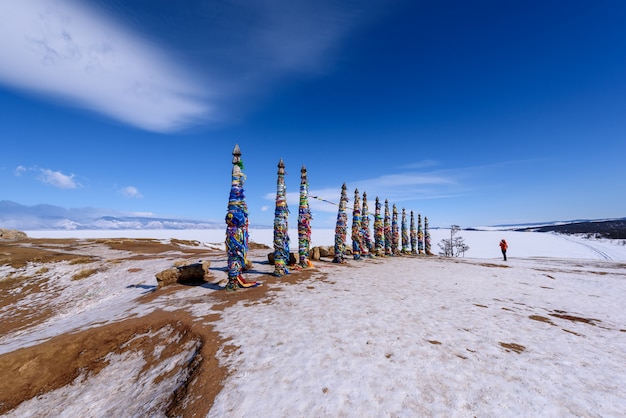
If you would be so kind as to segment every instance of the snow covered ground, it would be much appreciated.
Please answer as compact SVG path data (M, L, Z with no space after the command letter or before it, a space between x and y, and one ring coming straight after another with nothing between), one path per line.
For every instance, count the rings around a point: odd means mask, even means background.
M100 275L97 289L83 281L66 282L74 289L57 297L78 303L58 303L64 310L44 324L0 336L0 354L36 344L51 336L161 309L184 310L200 320L211 322L224 340L239 348L220 352L220 361L230 372L208 416L214 417L387 417L444 416L448 417L557 416L623 417L626 410L626 247L620 243L530 232L460 231L470 249L461 260L436 257L392 257L349 262L343 266L320 260L309 279L293 283L261 274L273 272L273 267L263 263L266 251L257 250L251 253L256 268L249 278L261 278L268 291L264 299L243 301L216 311L207 294L222 291L204 287L186 287L149 303L140 304L137 299L155 284L154 272L167 267L167 260L134 261L140 270L129 283L127 263ZM104 416L140 416L172 387L154 385L154 395L146 396L151 379L140 374L141 359L112 355L106 379L85 376L74 384L25 402L6 416ZM223 230L163 231L27 231L29 237L137 237L194 239L209 245L220 245L225 234ZM332 245L333 230L313 230L313 245ZM272 245L272 230L251 230L251 240ZM438 253L437 242L449 236L449 230L432 230L433 252ZM509 261L502 262L498 242L504 237L509 243ZM213 259L215 274L224 274L225 258ZM142 387L141 396L123 394L133 386ZM187 351L167 361L180 362ZM294 230L292 252L297 242ZM97 409L89 399L97 399Z
M591 240L579 237L547 233L504 231L461 231L456 235L463 237L470 248L465 255L466 258L499 258L501 254L498 244L503 237L509 244L508 256L525 258L532 257L590 259L626 261L626 246L623 240ZM223 243L225 235L224 229L204 230L92 230L62 231L58 230L44 231L26 231L29 237L36 238L106 238L115 237L167 239L172 238L195 240L205 243ZM311 246L329 246L334 244L334 229L312 229ZM250 240L273 247L273 229L250 229ZM432 229L431 234L432 252L437 254L440 250L437 244L444 238L449 238L450 229ZM297 251L297 230L291 228L289 232L292 252Z

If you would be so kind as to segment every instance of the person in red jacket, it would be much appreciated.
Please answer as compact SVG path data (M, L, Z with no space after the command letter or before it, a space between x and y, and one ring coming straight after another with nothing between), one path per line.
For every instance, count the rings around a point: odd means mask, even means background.
M505 239L502 239L499 244L500 247L503 255L504 261L507 261L506 250L507 252L508 246L508 245Z

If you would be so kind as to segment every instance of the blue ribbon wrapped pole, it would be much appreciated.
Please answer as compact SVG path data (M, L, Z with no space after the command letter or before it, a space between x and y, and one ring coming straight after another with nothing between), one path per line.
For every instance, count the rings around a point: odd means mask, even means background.
M393 204L392 215L392 235L391 239L392 241L392 255L396 256L400 255L399 247L400 235L398 221L398 213L397 208L395 204Z
M385 201L384 216L384 236L385 256L389 256L393 255L392 248L392 235L391 220L388 202L387 198Z
M351 237L352 241L353 259L356 260L360 260L361 258L362 246L361 215L359 191L355 188L354 197L352 225L352 232Z
M401 221L401 243L402 247L401 252L403 254L409 254L409 236L408 229L406 212L405 208L402 208Z
M367 196L366 192L363 192L363 198L361 216L361 229L362 249L361 256L368 258L372 256L373 249L370 232L369 210L368 205Z
M298 223L299 257L299 266L302 268L312 268L313 265L309 258L310 251L311 226L310 222L312 218L308 200L308 186L307 171L304 164L301 169L300 195Z
M417 234L418 242L418 252L420 255L424 254L424 236L422 226L421 214L418 214L418 230Z
M346 263L345 257L347 226L347 215L346 210L348 198L347 199L346 185L345 182L342 186L341 196L339 204L335 233L334 258L332 263Z
M228 261L228 282L226 286L226 290L235 290L242 287L244 288L256 286L257 282L249 282L244 279L242 273L248 263L247 259L248 245L248 216L243 187L245 176L242 171L243 165L241 158L241 152L237 144L233 151L233 164L231 180L231 188L226 217L226 237L225 241Z
M414 213L411 209L410 216L410 234L411 254L416 256L417 252L417 234L414 215Z
M429 226L427 217L426 216L424 221L425 237L425 254L428 255L432 255L431 248L431 239Z
M384 226L383 219L381 213L381 204L379 199L377 195L375 202L374 228L374 251L376 256L383 256L385 243L384 242Z
M284 179L285 173L283 160L281 158L278 164L277 190L275 211L274 230L274 262L275 268L274 275L279 277L290 273L287 268L290 254L289 246L288 223L288 216L289 212L286 197L286 188Z

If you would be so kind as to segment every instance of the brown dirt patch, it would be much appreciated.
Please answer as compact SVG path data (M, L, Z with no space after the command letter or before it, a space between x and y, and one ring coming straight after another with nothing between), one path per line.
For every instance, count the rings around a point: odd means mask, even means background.
M536 321L547 323L551 325L555 325L550 319L542 316L536 315L530 315L529 318Z
M261 250L270 249L272 248L264 244L253 242L249 242L249 244L248 246L250 250Z
M17 269L24 267L29 263L49 263L63 261L69 261L84 258L84 256L60 251L58 247L49 248L43 245L40 245L42 240L22 240L14 242L4 242L0 241L0 260L5 264ZM35 246L26 246L31 243ZM63 242L69 244L67 239Z
M512 351L517 353L518 354L519 354L524 351L525 351L526 347L522 345L515 343L509 343L499 342L500 346L501 346L508 352Z
M588 324L593 325L597 325L593 322L601 322L600 320L596 319L588 318L584 318L566 314L564 313L552 313L548 315L555 317L568 320L574 322L579 322Z
M98 374L107 364L106 356L110 353L120 353L130 350L143 350L148 370L158 359L154 358L154 344L161 344L146 334L169 326L186 339L199 341L198 355L187 365L189 377L179 388L173 388L170 402L161 413L171 416L206 416L222 386L228 371L219 365L216 355L219 349L227 354L236 348L220 338L210 323L219 319L221 315L213 313L197 320L184 311L158 311L144 317L136 317L70 334L59 335L41 344L0 355L0 370L12 379L0 380L0 415L14 408L23 401L70 384L82 373ZM73 239L28 239L12 242L0 242L0 259L6 259L13 268L19 269L31 262L42 265L34 276L20 275L19 270L0 278L0 307L9 307L0 320L0 334L27 328L42 322L54 315L54 309L46 305L33 309L14 309L20 300L34 293L53 292L47 285L48 263L76 260L80 264L103 259L92 255L102 248L108 264L136 258L155 258L175 251L175 257L203 258L209 256L224 255L222 251L197 248L187 242L164 243L149 239L78 240ZM210 292L206 297L213 302L213 310L219 311L240 301L251 304L270 303L274 296L267 293L271 286L272 293L281 290L280 284L294 284L310 279L314 273L321 281L328 281L327 275L316 269L302 270L290 269L292 273L280 278L254 270L243 273L247 280L263 281L262 286L230 292L224 291ZM175 285L146 294L137 299L137 303L147 303L181 290L187 286ZM128 272L138 272L142 269L128 268ZM119 255L109 253L111 249L120 251ZM172 344L172 351L183 343Z
M510 268L510 266L508 265L503 264L485 263L480 263L478 264L485 267L489 267L506 268Z
M215 356L223 342L211 326L203 325L202 321L196 321L183 311L169 312L158 311L141 318L135 318L71 334L61 335L39 345L21 349L0 356L0 369L12 379L0 379L0 414L6 413L24 401L70 384L81 374L98 374L107 364L106 356L110 353L120 353L124 351L143 351L146 364L143 371L148 373L154 364L170 356L180 347L190 340L198 340L198 353L195 359L187 365L189 376L185 383L173 389L169 404L162 406L168 414L186 417L207 415L227 373L226 369L220 366ZM153 346L165 343L150 335L165 327L171 327L179 339L176 344L169 344L165 350L156 355ZM167 376L160 376L156 379L162 379Z

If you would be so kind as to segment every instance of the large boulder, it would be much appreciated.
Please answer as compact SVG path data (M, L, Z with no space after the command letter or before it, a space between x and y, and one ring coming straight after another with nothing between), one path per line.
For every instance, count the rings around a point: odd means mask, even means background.
M25 239L27 238L27 234L21 231L16 230L4 229L0 228L0 240L14 240Z
M318 246L312 248L309 255L311 260L316 261L320 260L320 247L316 247Z
M297 261L296 256L294 253L291 253L290 252L288 265L295 265ZM267 258L268 256L268 261L270 265L274 265L275 263L274 252L269 252Z
M320 249L319 250L319 256L322 257L334 257L334 246L321 246L316 248Z
M155 275L159 289L172 284L199 285L209 282L210 272L210 261L204 259L202 262L179 265L162 271Z

